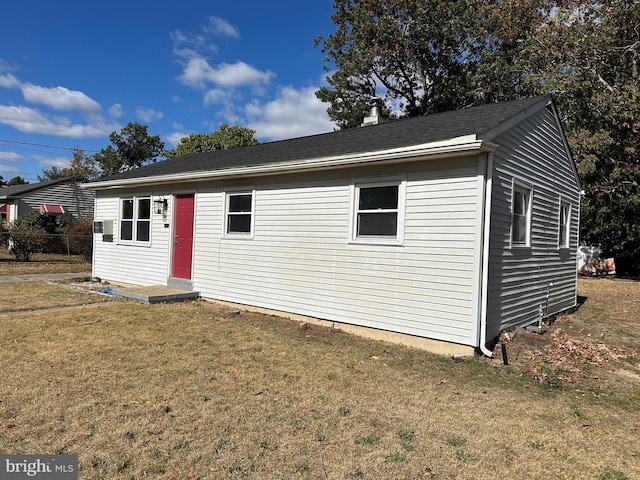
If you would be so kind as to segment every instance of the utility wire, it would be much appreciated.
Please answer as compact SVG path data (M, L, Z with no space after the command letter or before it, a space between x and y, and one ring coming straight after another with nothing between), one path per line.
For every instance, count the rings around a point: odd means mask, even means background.
M55 156L59 157L59 156L64 154L62 153L54 152L50 151L20 146L4 145L0 144L0 146L3 146L9 147L17 149L26 150L36 152L43 153L50 156Z
M77 150L81 150L85 152L98 152L97 150L93 150L76 147L68 147L52 145L42 144L38 143L26 142L11 140L4 139L0 139L0 142L15 144L34 146L59 149L72 151Z
M24 176L30 176L37 177L38 175L39 174L28 172L19 171L7 170L0 170L0 173L7 174L12 174Z

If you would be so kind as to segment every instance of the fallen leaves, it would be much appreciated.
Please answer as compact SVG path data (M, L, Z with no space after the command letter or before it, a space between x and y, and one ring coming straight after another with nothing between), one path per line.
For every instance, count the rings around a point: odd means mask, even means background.
M626 353L618 348L609 348L604 344L595 342L589 339L569 338L562 330L558 329L551 334L552 345L544 348L548 355L549 361L560 362L568 362L573 364L580 362L594 366L602 366L604 362L610 359L615 360L628 357Z

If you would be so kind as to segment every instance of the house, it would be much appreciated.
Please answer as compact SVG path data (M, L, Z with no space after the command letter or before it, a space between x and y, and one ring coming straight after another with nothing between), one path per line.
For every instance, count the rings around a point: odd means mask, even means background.
M96 192L95 216L99 226L95 240L93 274L102 278L144 286L160 284L199 291L202 297L322 319L339 325L397 337L398 341L446 353L469 352L478 348L490 356L487 346L504 328L531 324L575 306L580 181L551 96L544 96L377 124L373 114L364 127L210 153L186 155L101 179L85 186Z
M0 188L0 213L2 221L11 222L34 210L43 213L63 215L75 221L90 222L93 218L93 206L95 194L92 190L84 190L80 188L80 182L73 178L63 178L32 184L16 185Z

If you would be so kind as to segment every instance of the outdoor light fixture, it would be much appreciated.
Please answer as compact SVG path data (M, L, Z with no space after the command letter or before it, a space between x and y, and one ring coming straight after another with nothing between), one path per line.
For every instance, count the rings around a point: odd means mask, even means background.
M166 215L167 211L168 202L167 199L163 198L158 198L154 200L154 211L157 215L158 214Z

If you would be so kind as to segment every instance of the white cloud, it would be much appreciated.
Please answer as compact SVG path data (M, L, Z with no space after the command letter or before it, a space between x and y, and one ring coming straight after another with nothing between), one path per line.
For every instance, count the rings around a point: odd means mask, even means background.
M0 152L0 161L7 162L14 162L18 161L23 158L21 155L15 152Z
M216 88L210 90L205 94L204 99L204 104L206 105L219 104L223 104L229 97L228 92L224 90L220 89L214 89Z
M219 35L231 38L240 38L239 30L235 26L231 25L228 21L216 16L211 16L207 25L203 28L205 32L210 33L215 35Z
M183 69L182 74L177 78L185 85L196 88L205 88L205 81L207 77L212 69L207 60L203 57L195 54L187 62Z
M121 104L117 103L114 103L108 110L108 114L113 118L120 118L123 114L123 108Z
M176 131L166 136L167 141L171 146L176 147L180 140L180 139L189 135L188 133L180 131Z
M33 103L45 105L57 110L64 110L93 111L101 109L100 105L94 100L90 98L82 92L70 90L61 86L49 88L26 83L23 83L21 87L25 100Z
M64 157L47 157L40 155L33 155L32 158L37 161L37 162L40 167L48 169L54 166L61 168L69 167L71 159L70 156Z
M245 113L249 119L248 126L256 131L257 138L266 138L270 140L279 140L333 131L335 126L326 112L327 106L315 96L316 87L309 87L298 90L292 87L283 87L276 98L264 104L254 100L245 106Z
M12 88L19 87L20 83L18 79L12 75L11 74L8 74L4 75L0 75L0 87L8 88Z
M243 86L256 86L269 83L275 74L269 70L261 71L241 61L237 61L235 64L220 63L217 68L211 70L209 78L212 82L223 87L232 88Z
M222 63L213 68L204 57L196 54L189 59L184 67L179 79L184 84L196 88L204 89L208 85L213 85L228 89L233 89L241 87L259 87L269 83L275 74L268 70L262 71L241 61L238 61L232 64Z
M23 168L25 167L15 166L11 166L0 163L0 172L5 173L14 173L19 174L23 173Z
M101 137L107 135L119 127L113 124L107 124L101 116L94 115L90 124L84 124L73 123L70 118L48 116L36 109L22 106L12 106L0 105L0 123L8 125L20 131L28 133L37 133L72 138Z
M172 32L171 37L174 44L173 53L182 70L177 78L183 85L203 91L203 100L205 105L216 104L227 104L223 97L230 97L238 90L247 88L254 94L260 95L265 92L265 88L276 75L270 70L261 70L251 65L239 60L232 63L222 62L216 64L211 62L208 56L211 52L217 52L217 46L209 39L213 36L222 36L230 38L240 38L239 30L226 20L216 16L208 17L208 23L201 28L205 35L196 35L179 31Z
M137 117L143 121L147 123L153 123L154 121L162 119L165 113L151 109L140 107L136 107L135 112Z
M213 53L217 52L218 47L213 43L204 35L198 35L190 34L179 31L170 32L170 37L174 44L173 52L179 57L188 58L194 53L198 51Z

